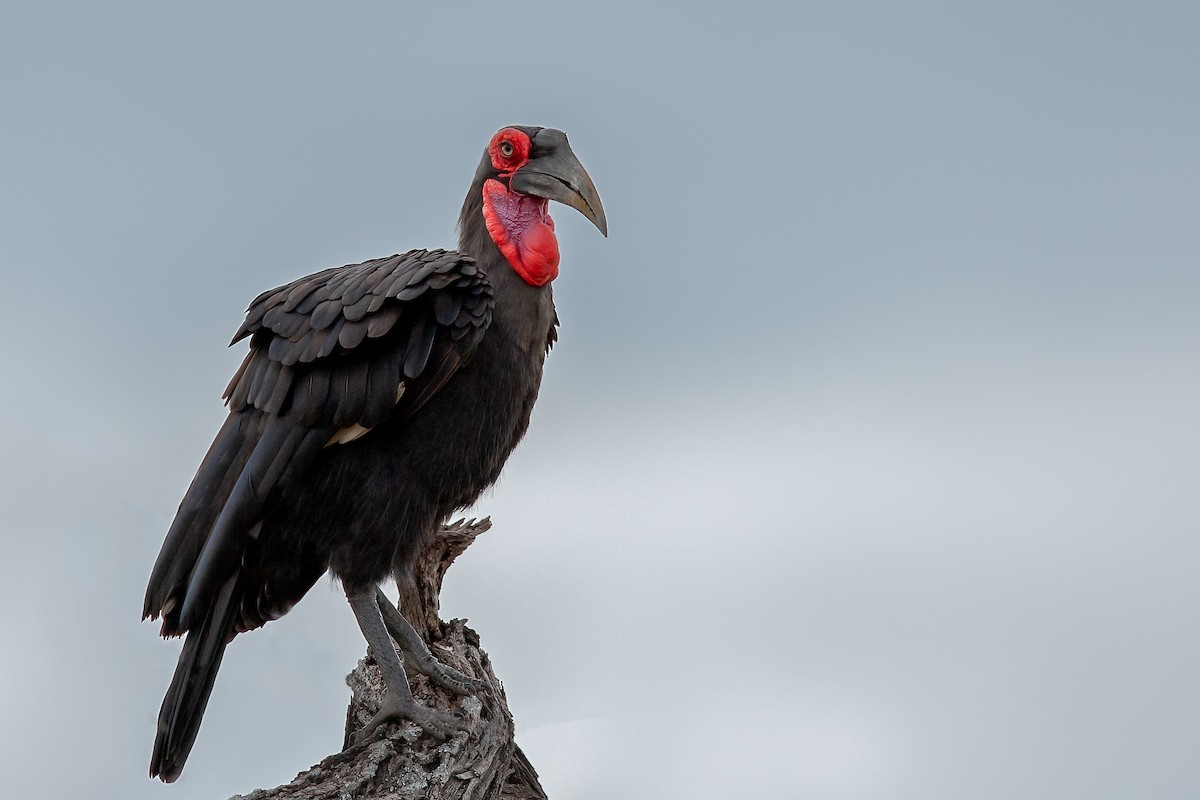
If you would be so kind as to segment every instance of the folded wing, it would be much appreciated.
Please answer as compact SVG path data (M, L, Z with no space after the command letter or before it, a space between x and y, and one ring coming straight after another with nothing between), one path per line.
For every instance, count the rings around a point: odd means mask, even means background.
M490 284L471 259L455 251L418 251L316 273L256 297L233 341L250 337L250 351L224 393L230 414L212 444L180 506L152 573L145 598L144 617L163 618L163 636L180 635L210 619L224 587L237 575L247 544L254 539L264 505L306 471L324 448L355 440L386 420L408 417L431 397L473 353L490 322L493 302Z

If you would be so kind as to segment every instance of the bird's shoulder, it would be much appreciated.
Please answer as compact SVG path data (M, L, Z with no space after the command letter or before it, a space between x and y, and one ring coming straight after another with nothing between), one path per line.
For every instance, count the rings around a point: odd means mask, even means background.
M260 294L249 307L232 343L250 336L250 352L224 393L231 411L253 408L273 416L282 415L302 425L358 425L369 428L390 416L402 393L409 392L404 405L422 403L471 356L491 321L494 304L493 285L472 258L458 251L415 250L406 253L321 271Z
M429 303L435 323L452 329L452 336L459 339L468 329L486 324L493 301L492 285L473 259L457 250L418 250L317 272L260 294L249 304L244 321L230 343L261 333L270 334L251 344L269 344L271 359L285 366L308 363L340 351L350 351L365 341L388 335L409 309Z

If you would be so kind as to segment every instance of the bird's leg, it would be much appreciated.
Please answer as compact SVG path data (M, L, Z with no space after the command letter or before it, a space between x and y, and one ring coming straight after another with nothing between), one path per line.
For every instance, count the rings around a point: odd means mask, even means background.
M480 680L468 676L441 663L432 653L423 639L408 621L391 602L382 589L376 588L376 600L387 630L399 646L404 656L404 662L417 671L426 676L435 684L457 695L477 694L488 685Z
M411 720L437 739L443 740L467 729L463 723L451 715L419 705L414 699L400 658L389 635L376 600L375 587L352 594L347 591L347 597L361 630L380 669L387 692L381 710L352 738L355 744L363 742L381 723L403 719Z

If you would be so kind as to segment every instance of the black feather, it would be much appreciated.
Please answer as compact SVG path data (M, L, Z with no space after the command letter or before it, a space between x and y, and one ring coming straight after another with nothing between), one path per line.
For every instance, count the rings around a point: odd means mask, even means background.
M424 369L433 346L435 331L434 325L426 319L422 319L414 324L409 332L408 345L403 370L404 376L411 379L418 377Z
M401 317L405 307L399 303L391 303L372 314L367 321L367 334L369 338L377 339L389 332Z
M325 329L334 322L338 318L342 311L342 305L335 299L327 299L317 306L314 310L310 318L310 324L313 329L319 331Z
M165 782L172 782L178 778L194 744L226 647L232 636L234 619L238 606L237 577L228 580L205 611L204 620L187 636L172 680L160 709L149 775L159 777Z
M340 347L346 350L352 350L360 345L367 336L369 325L366 321L352 322L347 320L342 326L338 334L337 342Z
M286 366L280 366L275 378L271 393L260 407L262 411L271 416L276 416L280 414L292 390L293 378L293 368Z
M449 293L439 293L434 296L434 310L435 318L440 325L447 326L453 325L461 312L462 300L458 295Z

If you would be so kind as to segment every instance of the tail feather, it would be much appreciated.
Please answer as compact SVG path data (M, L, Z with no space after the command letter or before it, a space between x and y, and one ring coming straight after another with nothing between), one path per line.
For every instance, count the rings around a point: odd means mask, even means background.
M178 778L194 743L227 645L235 635L235 618L239 606L237 589L238 579L235 575L224 584L201 624L187 634L176 670L161 707L150 767L150 775L168 783Z

